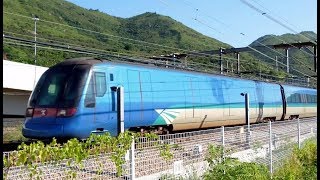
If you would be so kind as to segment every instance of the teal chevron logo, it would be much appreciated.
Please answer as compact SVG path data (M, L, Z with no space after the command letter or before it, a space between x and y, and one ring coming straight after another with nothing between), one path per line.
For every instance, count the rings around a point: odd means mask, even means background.
M180 113L178 109L155 109L155 110L159 115L159 116L156 120L155 124L172 124L173 122Z

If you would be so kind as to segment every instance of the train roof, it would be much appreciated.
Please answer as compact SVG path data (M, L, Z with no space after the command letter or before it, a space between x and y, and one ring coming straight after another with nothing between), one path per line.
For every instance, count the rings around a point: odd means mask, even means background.
M104 62L103 60L91 57L79 57L81 58L77 58L67 59L53 66L61 66L68 65L83 64L87 64L91 65Z
M202 72L180 68L172 69L174 68L167 68L159 66L155 66L153 63L149 64L145 64L141 63L139 64L132 62L125 62L121 61L115 62L109 60L96 58L97 57L79 57L77 58L67 59L55 65L56 66L60 66L76 64L86 64L91 65L108 63L108 64L112 65L129 66L133 66L139 68L143 67L144 68L158 70L162 70L174 72L189 73L194 75L215 76L223 78L227 78L234 79L250 81L256 81L264 83L273 84L277 84L289 86L301 87L309 89L313 89L314 88L300 86L289 84L277 82L271 82L252 79L240 77L238 77L223 75Z

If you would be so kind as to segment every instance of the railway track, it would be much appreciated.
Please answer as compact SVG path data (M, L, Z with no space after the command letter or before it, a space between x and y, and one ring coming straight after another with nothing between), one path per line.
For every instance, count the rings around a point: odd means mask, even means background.
M28 145L29 144L31 144L33 142L39 141L39 140L29 139L30 140L22 141L3 141L3 151L13 151L17 150L18 146L23 142ZM200 134L206 134L206 132L204 131L208 130L219 129L221 127L216 128L209 128L200 132L198 131L200 130L189 131L190 135L196 132L198 132L200 136ZM263 126L261 127L255 127L256 130L261 129L261 131L269 131ZM41 140L43 142L46 144L52 142L49 140ZM257 124L252 124L252 126L256 126L264 123L259 123ZM188 131L179 131L181 132L176 132L179 133L185 133ZM226 128L232 128L232 126L227 127L226 125ZM306 119L311 119L309 118L303 118ZM216 139L219 141L220 141L220 139ZM277 126L277 124L273 125L276 126ZM303 123L303 119L301 119L302 121ZM171 134L174 135L175 133ZM235 130L238 131L238 130L239 129ZM65 141L66 140L62 141L65 142ZM279 122L281 122L280 120Z

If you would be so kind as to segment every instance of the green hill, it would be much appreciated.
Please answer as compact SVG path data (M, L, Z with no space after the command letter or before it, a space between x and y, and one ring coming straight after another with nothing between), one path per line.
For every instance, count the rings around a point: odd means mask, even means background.
M31 17L38 16L41 21L37 21L37 41L42 42L64 45L72 49L59 49L49 46L37 48L37 65L46 66L51 66L67 58L86 56L93 56L85 52L73 52L72 48L79 48L122 56L146 58L174 53L186 53L186 51L197 51L216 50L220 47L229 48L232 46L204 35L196 31L169 17L149 12L129 18L121 18L112 16L95 10L82 8L64 0L3 0L3 28L4 34L34 41L34 28L35 22ZM25 43L5 39L3 52L6 57L11 60L26 63L34 64L34 48L33 44L26 45ZM241 53L241 71L250 71L256 73L260 72L266 74L284 77L285 75L284 71L277 71L271 66L265 64L258 61L257 57L261 58L258 54ZM218 64L218 56L210 57L202 57L188 56L188 62L194 62L206 64L214 64L215 70L219 69ZM229 70L236 67L234 55L228 55L224 59L229 58Z
M290 46L289 51L290 73L294 74L301 77L302 74L296 71L300 71L309 75L317 75L314 71L314 66L313 47L303 47L300 49L294 46ZM266 45L287 44L293 43L304 42L316 41L317 36L314 32L310 31L305 31L298 34L284 34L279 36L273 35L266 35L255 40L250 46L261 46L261 43ZM260 51L273 58L277 57L280 63L286 64L286 56L285 49L277 49L271 50L267 48L259 48L259 52ZM274 64L276 62L258 53L254 52L249 52L257 58L269 63ZM279 64L279 68L286 70L286 66Z
M37 23L37 35L38 41L55 41L64 42L64 44L73 44L117 52L127 53L131 52L144 55L151 52L149 55L159 55L162 53L174 52L173 49L149 47L142 43L133 42L129 40L113 37L118 36L179 48L193 50L202 50L215 49L221 46L230 47L229 45L203 35L166 16L162 16L154 13L145 13L128 19L114 17L96 10L88 10L62 0L20 0L4 0L3 3L4 18L3 27L5 34L16 33L15 36L23 37L33 40L34 32L34 22L31 18L36 15L41 19ZM31 63L29 59L33 59L32 53L30 54L26 51L16 54L20 47L5 46L5 52L9 55L10 59L27 63ZM64 53L51 53L54 59L64 59L67 55ZM51 23L51 22L68 25L90 30L91 32ZM39 61L40 65L49 66L53 64ZM30 18L22 17L10 14L12 13L30 17ZM39 50L39 57L41 60L42 52L43 51ZM93 33L93 31L101 33Z

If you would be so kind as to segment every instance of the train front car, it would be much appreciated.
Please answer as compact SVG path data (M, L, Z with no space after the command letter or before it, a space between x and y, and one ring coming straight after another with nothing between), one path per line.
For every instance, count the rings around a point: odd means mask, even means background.
M55 137L59 139L71 138L75 137L81 139L88 136L86 129L90 129L90 125L84 126L86 117L83 113L83 110L78 107L82 103L84 96L83 90L87 88L88 78L92 65L92 61L75 61L69 60L71 61L65 61L50 68L42 75L37 84L29 99L25 122L22 131L23 136L35 139L49 139Z

